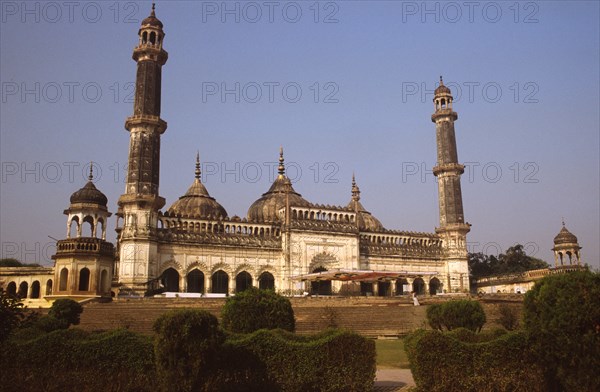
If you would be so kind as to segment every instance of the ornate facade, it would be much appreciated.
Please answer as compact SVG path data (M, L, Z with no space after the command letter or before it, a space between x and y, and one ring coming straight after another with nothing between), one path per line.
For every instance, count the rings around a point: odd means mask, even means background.
M454 125L457 115L452 109L452 94L442 81L434 97L435 111L431 119L436 125L438 161L433 173L439 178L440 226L434 233L417 233L387 229L360 204L360 191L353 178L350 202L345 206L324 206L307 201L293 187L285 172L283 149L280 153L279 173L269 190L251 205L245 218L229 217L225 208L214 199L201 181L200 163L197 157L195 177L188 191L163 212L165 201L159 194L160 141L168 125L160 118L161 100L161 71L169 56L163 47L164 36L163 24L157 19L154 10L143 22L139 31L139 42L132 55L137 65L136 90L133 115L126 120L125 127L130 133L129 162L125 193L119 198L117 217L117 256L113 281L115 289L122 293L142 294L148 290L162 287L170 292L192 292L223 294L234 293L249 286L270 287L282 292L297 293L319 290L323 293L341 291L344 287L341 282L319 283L303 281L302 276L316 272L340 270L398 272L398 279L363 282L363 290L384 295L399 293L415 282L417 291L463 291L468 289L466 234L471 226L464 222L460 178L464 167L458 163Z

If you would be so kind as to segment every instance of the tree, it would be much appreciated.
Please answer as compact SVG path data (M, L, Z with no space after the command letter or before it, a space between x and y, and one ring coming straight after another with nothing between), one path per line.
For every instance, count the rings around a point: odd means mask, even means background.
M600 317L600 272L580 271L549 276L537 282L532 289L526 293L524 301L524 326L531 336L532 346L535 350L540 364L544 366L546 371L547 387L548 391L585 391L600 390Z
M498 257L491 255L485 255L482 253L469 253L469 257L468 262L470 275L475 279L486 276L510 273L518 273L538 269L548 268L549 266L546 262L540 259L527 255L525 250L522 245L518 244L508 248L504 254L501 253Z
M20 299L5 292L3 288L0 288L0 342L6 340L13 330L17 328L26 317L25 309L26 309Z
M249 333L261 329L274 329L279 328L293 332L295 329L295 322L294 313L289 299L277 294L271 290L262 290L252 287L228 299L222 311L222 317L223 327L227 330L240 333Z
M448 331L458 328L465 328L478 333L486 322L486 315L481 305L478 301L464 300L454 300L438 304L430 305L427 309L427 316L430 326L434 329L441 330L445 327Z
M158 374L164 391L197 391L202 390L203 376L207 377L207 372L210 365L215 363L217 359L217 354L224 341L224 336L219 327L217 318L206 311L194 309L181 309L168 312L159 317L154 324L153 328L157 335L155 342L155 354Z
M78 325L80 321L80 316L83 311L83 307L77 302L73 300L69 299L57 299L52 305L48 313L48 316L63 321L67 323L67 327L70 325Z
M4 259L0 259L0 267L38 267L41 265L34 263L23 263L18 260L14 258L2 258Z

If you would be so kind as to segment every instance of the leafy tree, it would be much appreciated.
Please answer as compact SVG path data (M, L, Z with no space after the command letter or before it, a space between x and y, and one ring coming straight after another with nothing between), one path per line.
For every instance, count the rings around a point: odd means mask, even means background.
M154 324L153 328L157 335L155 342L155 355L158 374L164 391L200 391L203 384L202 378L206 375L210 365L216 362L218 352L224 341L224 335L219 327L217 318L206 311L194 309L181 309L168 312L159 317Z
M77 302L73 300L69 299L57 299L52 305L47 315L59 320L67 323L67 327L70 325L78 325L80 321L80 316L83 311L83 307Z
M18 260L14 258L2 258L4 259L0 259L0 267L39 267L40 265L36 263L23 263Z
M222 317L223 327L227 330L240 333L250 333L260 329L275 329L279 328L293 332L295 329L295 322L293 310L289 299L277 294L271 290L263 290L253 287L235 295L227 300L222 312Z
M20 326L21 322L26 318L25 309L26 309L20 299L5 292L3 288L0 288L0 342L6 340L13 330Z
M531 336L532 346L537 352L538 360L546 369L547 391L600 391L600 385L600 312L600 272L580 271L564 274L548 276L536 283L532 290L526 293L524 303L524 326Z
M486 322L486 316L482 306L478 301L464 300L454 300L442 303L430 305L427 310L427 316L429 324L433 329L442 330L445 328L449 331L458 328L465 328L478 333Z
M518 244L508 248L504 254L500 254L497 258L493 255L485 255L481 253L470 253L468 262L470 274L474 279L486 276L510 273L518 273L538 269L548 268L549 266L546 262L540 259L527 255L525 250L522 245Z

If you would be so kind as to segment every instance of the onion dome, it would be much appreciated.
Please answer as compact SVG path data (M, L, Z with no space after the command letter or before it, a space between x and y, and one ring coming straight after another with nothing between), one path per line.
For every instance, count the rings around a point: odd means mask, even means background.
M350 202L347 207L351 209L357 213L357 218L359 230L370 231L375 232L384 230L384 228L380 221L369 213L360 202L360 190L356 183L354 174L353 173L352 182L352 198Z
M227 218L227 212L214 198L210 196L206 188L201 182L201 176L199 154L197 154L196 161L195 180L184 195L182 196L170 206L167 212L169 215L182 216L199 219L222 219Z
M278 175L268 191L262 195L262 197L254 202L250 207L247 214L248 220L256 222L274 222L281 221L277 213L281 208L286 207L286 204L289 200L289 206L303 207L307 207L311 204L307 201L298 193L293 188L291 182L285 174L285 170L283 154L283 148L280 148L280 154L278 171Z
M141 25L144 26L154 26L162 29L163 28L163 24L157 17L156 19L155 10L155 3L152 3L152 10L150 16L149 16L142 21Z
M106 208L108 200L107 198L101 191L97 189L93 182L93 166L94 165L90 164L90 173L88 179L88 181L85 186L73 193L70 198L70 203L73 204L83 203L90 204L95 204Z
M563 226L559 233L555 236L554 240L554 244L556 245L565 244L577 244L578 240L576 236L569 231L565 226L564 220L562 223Z
M441 75L440 78L440 85L435 89L434 94L435 95L440 95L444 94L451 95L451 91L448 87L443 84L443 80Z

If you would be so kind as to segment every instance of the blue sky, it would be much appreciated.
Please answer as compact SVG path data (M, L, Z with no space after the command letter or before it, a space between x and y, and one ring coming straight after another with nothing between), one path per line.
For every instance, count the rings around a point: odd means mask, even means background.
M600 90L599 3L595 1L473 2L341 1L325 2L221 2L159 1L155 10L165 26L168 61L163 70L162 117L170 124L162 139L160 192L169 205L184 193L193 179L195 153L200 150L207 190L233 215L244 216L250 204L269 188L281 144L295 189L311 202L344 206L350 199L351 175L355 171L364 205L390 229L432 232L438 223L437 185L430 171L435 163L435 128L429 117L433 111L432 92L441 74L454 93L459 160L468 167L462 180L465 217L473 226L468 238L470 249L495 254L517 243L525 244L529 253L553 263L552 240L561 228L561 218L580 241L584 261L599 269L600 207ZM129 139L122 124L132 112L131 96L136 64L131 58L140 21L150 13L150 2L0 2L1 147L0 232L3 256L50 263L54 238L64 238L69 195L84 185L90 160L98 166L97 186L109 197L109 209L115 213L117 200L123 189ZM113 218L107 238L115 240Z

